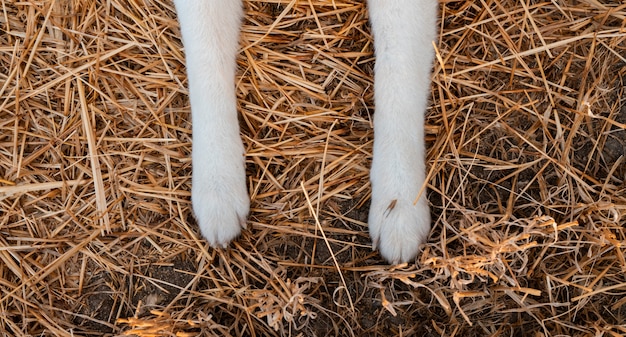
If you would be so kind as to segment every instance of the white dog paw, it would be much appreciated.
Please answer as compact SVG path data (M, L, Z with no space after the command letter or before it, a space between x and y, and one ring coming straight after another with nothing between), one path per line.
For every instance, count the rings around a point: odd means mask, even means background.
M427 239L430 231L430 213L426 199L422 196L418 203L414 205L413 200L408 198L400 199L396 199L373 196L369 214L369 229L373 244L374 249L378 248L382 256L389 262L393 264L410 261L417 255L420 244L424 243Z
M200 228L202 234L212 247L219 247L226 248L231 241L240 235L241 229L246 227L246 220L249 209L249 198L247 192L245 181L245 176L240 177L236 176L230 176L223 178L211 178L199 174L198 177L194 176L192 191L192 203L196 220Z

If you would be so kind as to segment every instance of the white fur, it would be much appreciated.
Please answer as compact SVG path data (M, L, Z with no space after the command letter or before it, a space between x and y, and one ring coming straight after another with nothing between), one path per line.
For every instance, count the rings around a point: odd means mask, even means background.
M229 242L240 234L240 228L244 227L249 208L249 199L246 186L244 150L239 133L234 82L236 65L235 60L238 49L239 34L242 12L241 2L234 0L175 0L185 47L194 139L192 147L192 203L196 218L202 233L212 246L226 247Z
M430 230L430 213L424 191L417 203L413 204L424 184L425 171L424 115L428 102L432 61L434 55L432 45L436 32L437 0L368 0L376 56L375 75L375 99L373 160L370 175L372 194L369 216L369 230L374 246L378 248L384 258L393 263L408 261L416 256L420 244L426 240Z
M370 232L374 245L389 262L396 263L408 261L416 256L420 244L426 240L430 227L430 214L424 193L415 206L413 202L424 184L425 171L424 118L430 85L430 70L433 57L432 43L436 32L437 0L368 0L377 58L375 70L375 98L376 102L374 156L371 172L372 200L369 218ZM175 0L185 48L190 91L194 140L192 157L193 161L192 199L194 212L202 232L212 246L225 246L240 233L240 228L244 227L249 205L245 179L244 152L238 129L234 82L239 29L243 6L238 0Z

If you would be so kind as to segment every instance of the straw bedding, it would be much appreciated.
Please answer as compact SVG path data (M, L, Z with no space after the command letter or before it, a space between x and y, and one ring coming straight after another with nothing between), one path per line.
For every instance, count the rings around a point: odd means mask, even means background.
M183 53L174 9L170 0L3 1L0 16L0 329L2 336L89 336L94 335L189 336L291 335L296 336L621 336L626 334L626 183L626 92L626 5L610 0L521 0L441 1L440 27L427 128L429 191L434 223L430 238L415 263L389 267L371 247L367 233L368 177L372 140L372 44L364 1L247 0L236 81L252 204L247 231L226 250L211 249L201 238L190 211L190 124Z

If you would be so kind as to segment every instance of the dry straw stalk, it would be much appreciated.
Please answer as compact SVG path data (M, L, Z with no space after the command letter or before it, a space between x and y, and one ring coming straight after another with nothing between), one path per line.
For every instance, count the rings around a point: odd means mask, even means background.
M236 83L252 201L249 229L227 250L211 250L201 238L190 214L190 125L183 52L174 8L170 0L1 1L0 26L0 332L1 336L200 336L283 335L326 336L621 336L626 334L625 123L626 5L614 0L522 0L440 1L440 27L432 90L432 105L427 114L429 194L435 224L428 243L414 264L388 267L371 248L367 233L368 177L372 140L372 85L373 49L364 1L246 0Z

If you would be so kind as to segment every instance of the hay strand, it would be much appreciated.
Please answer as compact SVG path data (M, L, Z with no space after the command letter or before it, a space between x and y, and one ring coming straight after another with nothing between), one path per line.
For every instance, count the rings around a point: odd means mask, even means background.
M519 1L515 0L440 1L440 27L433 74L432 103L427 113L428 191L434 222L430 238L415 263L389 267L372 248L367 234L373 105L372 78L374 57L365 1L246 0L236 83L252 205L247 231L226 250L210 249L200 236L189 209L191 132L183 52L173 4L169 1L2 1L0 20L0 326L1 336L244 336L321 335L376 336L403 335L444 336L616 336L626 335L626 184L626 98L626 5L610 0Z

